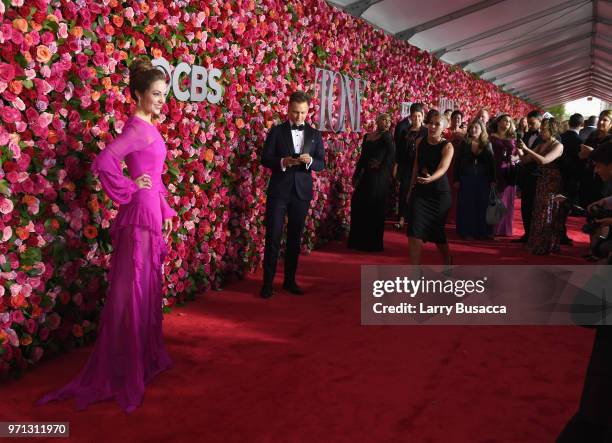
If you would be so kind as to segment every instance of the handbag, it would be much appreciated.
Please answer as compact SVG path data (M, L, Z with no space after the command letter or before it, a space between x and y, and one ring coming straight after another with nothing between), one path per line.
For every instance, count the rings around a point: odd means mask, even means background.
M500 222L507 212L507 209L499 197L494 187L491 187L489 195L489 202L486 213L486 223L489 225L496 225Z

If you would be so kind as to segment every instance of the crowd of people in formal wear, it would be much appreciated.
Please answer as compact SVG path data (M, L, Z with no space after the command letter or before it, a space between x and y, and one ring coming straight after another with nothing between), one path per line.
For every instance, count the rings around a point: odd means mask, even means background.
M576 113L564 122L535 110L516 120L504 112L491 118L488 110L482 109L469 121L461 110L426 110L422 103L413 103L409 115L397 122L393 131L390 116L384 113L377 117L376 131L365 135L353 178L354 191L351 203L351 223L348 248L366 251L382 251L385 221L388 213L387 196L398 188L396 205L398 218L395 228L407 230L412 264L420 264L420 252L423 242L434 242L448 265L452 262L445 234L445 223L454 222L459 238L466 240L494 240L501 237L512 237L514 233L513 220L516 201L519 195L523 235L510 241L524 244L533 254L541 255L559 252L561 245L571 246L574 242L567 235L567 219L570 214L581 215L595 202L612 193L609 185L595 173L589 157L594 150L612 140L612 110L605 110L598 116L585 117ZM588 253L584 258L593 259Z

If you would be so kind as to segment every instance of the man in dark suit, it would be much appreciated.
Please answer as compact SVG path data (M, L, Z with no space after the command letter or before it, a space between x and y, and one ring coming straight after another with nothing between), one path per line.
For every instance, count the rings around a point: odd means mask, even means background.
M519 168L518 178L518 182L521 192L521 216L524 229L524 235L518 239L512 240L512 242L527 243L531 224L537 179L536 175L537 167L537 162L530 162L525 164L521 164ZM522 141L528 148L532 149L542 142L539 135L542 116L539 111L533 110L527 116L528 126L528 130L524 135Z
M597 126L598 120L597 116L590 116L586 121L583 128L579 131L579 135L584 143L588 138L591 134L597 130Z
M266 138L262 155L262 164L273 171L268 185L265 224L266 228L264 258L264 279L260 294L264 298L270 298L273 294L273 281L276 271L282 233L286 215L288 220L287 227L287 241L285 257L283 288L293 294L298 295L304 294L295 279L305 220L313 195L312 171L322 171L325 167L325 154L321 133L304 122L309 111L310 99L305 93L298 91L290 95L288 110L288 121L273 127Z
M564 223L562 229L561 244L572 245L573 241L567 236L567 230L566 226L567 218L572 203L576 202L578 195L578 187L579 179L583 166L583 161L579 158L580 146L583 142L579 135L579 130L584 122L584 118L581 114L577 113L571 116L569 120L569 129L561 135L561 142L564 148L561 158L561 171L563 183L563 195L568 198L563 206Z

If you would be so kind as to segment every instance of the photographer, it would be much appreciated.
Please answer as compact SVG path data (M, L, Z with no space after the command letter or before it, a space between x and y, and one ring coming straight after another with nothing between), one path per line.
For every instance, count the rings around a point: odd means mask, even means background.
M608 263L611 263L612 257L610 253L612 244L611 228L612 222L612 195L591 203L587 208L587 223L583 229L586 233L590 234L591 240L590 250L592 255L589 259L594 261L603 258L608 258ZM612 142L608 142L593 151L589 158L593 166L594 173L598 175L608 186L612 183Z
M578 410L565 426L555 442L559 443L608 442L612 441L612 326L598 326L596 330L595 339ZM594 166L594 172L608 185L612 183L612 143L608 142L601 145L591 153L590 159ZM605 208L609 211L612 207L612 195L592 203L588 208L588 212L592 214L602 210L595 207ZM609 227L612 223L612 217L606 217L593 220L600 226ZM600 244L600 250L608 248L608 258L610 254L610 236Z

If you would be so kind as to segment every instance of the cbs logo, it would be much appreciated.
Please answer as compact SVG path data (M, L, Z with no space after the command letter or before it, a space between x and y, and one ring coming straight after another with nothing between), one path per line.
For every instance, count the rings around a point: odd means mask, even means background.
M152 60L152 64L166 74L169 79L169 84L167 94L171 88L177 100L182 101L201 102L206 100L213 105L221 101L223 93L223 87L219 82L222 72L218 69L214 68L209 70L199 65L192 65L182 62L173 68L165 58L157 58ZM181 81L184 74L190 76L190 86L186 89L181 89Z

